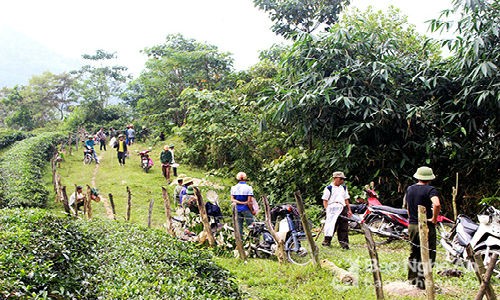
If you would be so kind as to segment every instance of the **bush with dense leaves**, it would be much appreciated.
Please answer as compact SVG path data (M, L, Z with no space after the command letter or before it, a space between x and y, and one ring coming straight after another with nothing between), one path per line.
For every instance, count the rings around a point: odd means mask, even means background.
M113 299L241 299L237 285L230 276L229 272L219 267L212 260L208 251L196 248L193 244L173 239L164 232L124 223L101 220L86 221L57 217L42 210L32 209L0 210L0 296L16 298Z
M3 131L4 130L0 131L0 149L7 148L5 147L9 146L17 141L23 140L29 136L25 133L20 131L13 131L9 130Z
M16 143L13 147L3 154L0 164L0 175L2 179L0 183L0 207L45 207L47 202L49 193L42 182L43 171L49 159L55 150L55 146L66 137L61 133L44 133L39 135Z

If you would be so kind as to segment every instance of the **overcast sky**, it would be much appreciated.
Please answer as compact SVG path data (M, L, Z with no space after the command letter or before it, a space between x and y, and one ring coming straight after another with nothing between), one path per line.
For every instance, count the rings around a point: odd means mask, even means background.
M144 48L163 43L167 34L180 33L186 37L216 45L223 51L231 52L235 60L235 69L245 69L257 62L258 51L269 48L272 44L283 40L271 32L270 28L272 24L266 14L254 7L252 0L144 0L140 1L122 0L6 0L0 2L0 26L6 26L23 33L65 56L78 58L85 53L94 53L96 49L103 49L109 52L117 52L120 64L129 67L131 72L136 73L142 69L146 57L138 52ZM401 0L352 0L353 5L363 8L370 5L384 10L389 4L399 7L420 32L425 32L427 26L424 21L437 17L440 11L450 5L450 0L421 0L417 1Z

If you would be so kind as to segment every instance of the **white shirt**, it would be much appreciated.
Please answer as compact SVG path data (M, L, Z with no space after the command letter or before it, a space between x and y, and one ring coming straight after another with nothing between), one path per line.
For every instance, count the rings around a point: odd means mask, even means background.
M74 205L75 201L75 193L71 193L73 194L71 195L68 203L70 207ZM84 195L82 193L78 193L78 202L79 202L84 199Z
M340 204L344 207L346 205L345 200L350 198L347 188L341 185L339 186L335 186L332 182L331 186L332 188L332 192L328 191L330 190L326 186L323 192L322 199L328 201L328 205L336 204L336 203Z

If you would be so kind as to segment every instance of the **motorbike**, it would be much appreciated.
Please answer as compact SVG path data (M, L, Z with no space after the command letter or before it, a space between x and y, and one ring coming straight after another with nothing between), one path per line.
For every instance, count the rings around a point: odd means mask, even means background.
M378 195L375 190L371 189L366 189L365 192L367 196L367 201L362 203L356 204L351 204L350 206L352 214L351 218L347 218L349 222L349 229L354 231L361 232L360 224L364 217L366 211L368 207L379 205L382 205L378 199Z
M278 223L278 229L277 233L285 242L285 251L288 261L294 264L301 265L307 265L311 260L309 243L303 230L299 215L296 206L289 204L275 206L271 211L271 223ZM256 221L248 227L249 232L244 242L244 247L249 251L251 255L260 258L267 258L275 254L277 246L277 242L267 228L264 222Z
M379 236L374 240L378 244L388 243L394 240L401 239L405 240L408 239L408 225L409 227L408 213L406 209L400 209L382 205L374 205L368 207L361 222L366 224L372 232ZM442 215L438 215L437 222L437 230L440 236L448 234L453 226L454 221Z
M84 151L84 161L83 159L84 164L89 164L94 160L93 151L94 151L91 147L87 146L85 146Z
M500 211L492 206L486 206L481 213L477 215L479 225L466 215L459 215L449 235L441 236L440 242L447 253L447 260L458 265L463 265L472 270L474 265L467 258L466 246L470 244L475 253L479 253L483 260L484 265L487 266L495 253L500 254ZM492 276L500 279L500 261L497 261Z
M144 150L139 152L140 158L140 162L141 166L146 173L148 173L150 168L154 165L152 160L149 155L150 151L151 150Z

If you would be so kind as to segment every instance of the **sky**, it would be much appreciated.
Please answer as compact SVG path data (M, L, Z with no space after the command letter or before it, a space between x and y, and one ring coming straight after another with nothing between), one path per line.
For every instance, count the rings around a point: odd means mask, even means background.
M252 0L143 0L139 1L123 0L18 0L14 1L0 1L0 29L5 26L24 34L62 55L69 58L80 58L82 54L92 54L98 49L117 53L118 63L127 67L131 72L136 74L143 68L146 57L140 53L142 49L163 43L167 34L181 33L186 37L218 46L221 51L232 53L235 61L234 66L237 70L243 70L258 62L258 51L269 48L272 44L284 42L282 38L274 34L270 29L272 23L266 13L255 8ZM400 0L350 0L355 7L364 8L370 5L383 10L391 4L400 8L404 14L408 15L409 22L415 24L418 30L423 33L428 28L424 21L438 17L440 11L450 5L450 0L422 0L418 1Z

